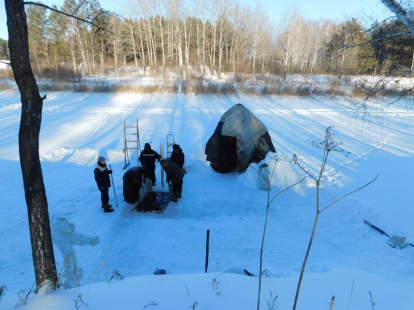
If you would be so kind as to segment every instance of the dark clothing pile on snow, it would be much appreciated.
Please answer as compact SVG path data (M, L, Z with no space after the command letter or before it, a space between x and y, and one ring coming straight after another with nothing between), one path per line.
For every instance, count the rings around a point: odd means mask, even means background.
M141 153L139 159L141 163L145 170L145 178L149 178L152 180L153 184L154 185L156 181L155 172L155 160L156 160L160 161L161 157L158 153L151 149L151 147L149 143L145 143L145 145L144 149Z
M185 156L182 150L179 145L175 144L174 143L173 150L173 151L170 157L170 160L175 163L179 167L182 169L185 162Z
M144 175L144 169L141 167L133 167L128 170L125 173L123 177L123 192L124 200L129 203L132 204L138 201L139 195L140 190L142 186L142 178Z

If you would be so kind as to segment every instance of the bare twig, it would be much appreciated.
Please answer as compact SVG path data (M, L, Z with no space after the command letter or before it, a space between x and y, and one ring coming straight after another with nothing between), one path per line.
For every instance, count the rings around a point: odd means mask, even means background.
M83 299L80 293L75 300L74 298L75 308L78 310L82 307L85 306L88 308L89 308L89 305L83 301Z
M376 177L369 182L353 191L346 194L333 202L327 206L323 208L319 211L319 213L323 213L322 212L346 197L366 187L372 183L378 178L379 174Z
M311 235L309 241L304 260L302 266L299 278L294 302L293 309L294 310L296 309L301 286L302 281L307 262L310 252L313 241L315 235L319 217L321 212L322 212L334 204L346 197L358 191L372 183L378 176L374 179L368 183L361 187L345 195L322 209L320 209L320 182L322 178L330 152L335 151L345 152L340 146L343 144L334 141L333 136L330 131L331 127L327 127L325 134L325 138L323 142L317 143L313 142L314 145L319 146L324 145L324 152L318 178L315 182L316 184L316 209L314 223ZM296 156L296 163L298 164ZM303 168L300 169L304 170Z
M303 171L314 180L317 181L317 179L306 170L305 170L299 162L296 154L293 155L293 160L295 164L297 164L299 168Z
M189 288L186 282L183 281L183 283L189 296L191 296Z
M109 30L98 25L92 21L87 20L74 15L74 14L67 13L44 4L38 2L26 1L23 3L26 5L33 5L40 6L55 12L75 19L81 21L94 27L101 31L105 31L114 35L116 34ZM110 12L105 10L101 10L93 19L94 21L97 16L99 16L103 14L111 14ZM78 12L76 8L75 13Z
M349 308L353 292L354 284L354 278L353 280L351 290L349 299L348 303L347 310L349 310Z
M116 270L114 270L111 277L108 282L108 284L114 279L118 280L119 281L123 280L123 277L121 273Z
M147 308L147 307L159 305L153 301L151 301L151 303L147 305L144 306L143 309Z
M304 177L297 182L284 189L274 196L270 202L270 204L272 203L275 198L276 198L284 192L297 185L303 181L306 177Z
M335 298L335 296L333 296L331 300L330 306L329 310L334 310Z
M75 15L79 9L85 2L87 0L83 0L77 7L73 13L71 14L74 15Z
M281 194L291 188L302 182L305 178L304 176L300 181L299 181L292 185L284 189L277 194L271 199L270 198L270 187L276 167L278 161L276 159L275 161L275 165L274 165L272 173L269 179L267 179L262 176L264 178L268 185L267 192L268 200L267 198L267 203L265 219L264 227L263 231L261 247L260 252L260 261L259 280L258 295L257 310L261 309L260 308L261 287L262 277L263 259L263 255L264 245L266 233L268 218L269 211L271 203Z
M372 310L376 309L375 308L375 302L373 298L373 293L372 295L371 291L369 291L370 299Z

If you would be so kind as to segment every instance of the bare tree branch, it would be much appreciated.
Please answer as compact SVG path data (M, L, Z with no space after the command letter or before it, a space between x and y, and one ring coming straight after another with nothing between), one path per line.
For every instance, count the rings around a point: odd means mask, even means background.
M92 26L96 28L100 31L105 31L114 35L116 34L109 30L98 25L92 21L87 20L74 15L74 14L70 14L56 9L46 5L38 2L26 1L25 0L24 5L33 5L40 6L55 12L75 19L83 22ZM93 20L97 19L95 18L100 15L105 13L113 15L111 12L105 10L101 10L93 19ZM77 12L78 8L74 11Z
M73 15L75 15L79 9L83 4L83 2L84 4L86 0L83 0L77 7L75 10L72 14Z

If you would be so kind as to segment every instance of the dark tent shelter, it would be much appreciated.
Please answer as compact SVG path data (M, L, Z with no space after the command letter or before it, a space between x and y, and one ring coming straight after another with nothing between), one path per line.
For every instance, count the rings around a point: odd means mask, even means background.
M276 152L267 129L261 121L255 117L253 113L241 104L237 104L223 114L213 134L207 143L205 152L212 168L219 173L242 172L246 170L250 163L257 163L264 159L269 151Z
M142 185L142 176L144 176L143 168L141 167L132 167L126 171L123 177L123 192L124 200L127 202L132 204L138 201L139 195L140 190Z

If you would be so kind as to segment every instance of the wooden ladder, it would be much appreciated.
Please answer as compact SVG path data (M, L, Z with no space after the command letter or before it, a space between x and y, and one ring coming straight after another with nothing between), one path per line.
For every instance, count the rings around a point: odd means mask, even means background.
M173 146L175 143L175 139L173 135L172 134L168 134L167 137L167 158L170 158L171 155L173 150Z
M123 168L123 169L127 168L130 164L130 161L129 150L137 150L136 155L137 153L137 166L140 166L139 158L141 146L140 148L140 140L139 133L138 118L136 121L136 125L134 126L127 126L125 120L124 123L124 150L123 148L124 156L124 160L125 164Z

